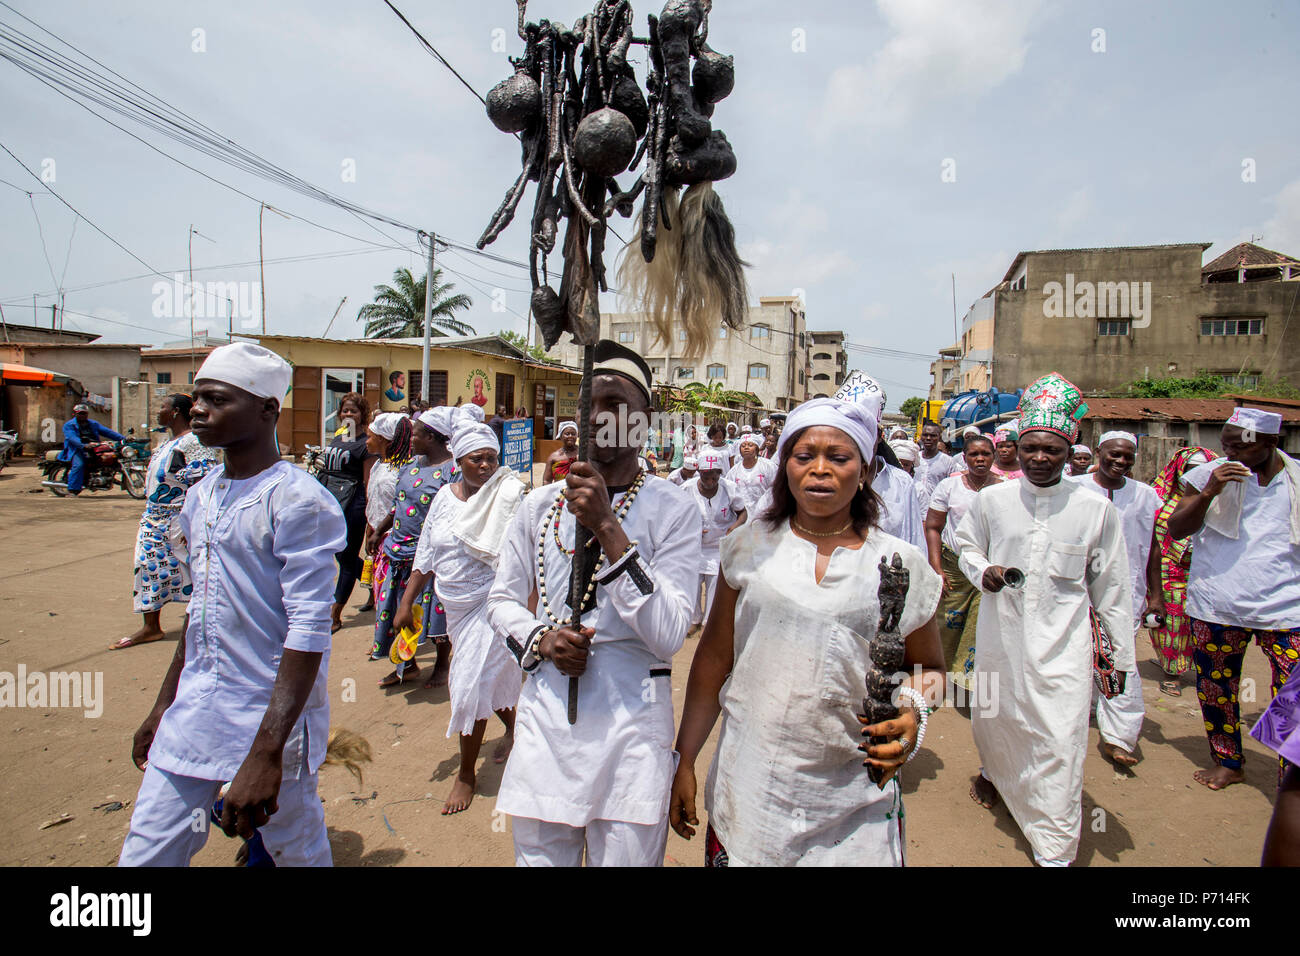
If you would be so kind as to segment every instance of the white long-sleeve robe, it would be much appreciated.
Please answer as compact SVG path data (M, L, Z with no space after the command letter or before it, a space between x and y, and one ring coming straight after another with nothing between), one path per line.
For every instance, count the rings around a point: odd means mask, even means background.
M1119 513L1109 501L1066 480L1041 488L1024 479L985 487L977 497L957 531L960 568L977 588L988 566L1017 567L1025 573L1024 587L983 594L976 634L976 671L985 675L992 698L972 707L972 731L987 778L993 782L1039 859L1068 863L1075 857L1082 823L1081 798L1092 688L1092 640L1088 614L1090 604L1100 614L1114 640L1117 669L1132 673L1136 666L1129 566Z
M504 774L496 806L506 814L581 827L596 819L658 825L666 814L674 763L671 660L682 645L695 608L700 562L702 522L689 493L667 481L647 479L622 525L636 550L597 573L596 608L582 617L582 624L595 629L585 674L580 678L577 723L567 721L568 679L548 660L533 668L520 693L513 750ZM518 510L503 545L495 581L487 600L488 621L520 658L537 629L554 627L538 601L537 614L527 611L528 596L538 584L537 548L542 535L549 601L556 616L566 620L571 558L557 547L552 528L543 522L564 483L558 482L530 492ZM560 537L566 549L574 546L575 518L566 508L561 511Z
M880 529L918 547L925 554L928 547L924 534L924 516L920 499L916 490L917 482L902 469L889 464L879 457L871 486L883 503L879 524Z

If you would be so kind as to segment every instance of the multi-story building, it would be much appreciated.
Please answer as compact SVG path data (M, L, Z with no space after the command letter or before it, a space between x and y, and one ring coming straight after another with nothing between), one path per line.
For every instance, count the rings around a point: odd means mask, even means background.
M1247 389L1266 379L1278 379L1300 386L1300 318L1294 312L1300 293L1300 260L1244 242L1202 266L1206 242L1168 245L1021 252L1010 265L1001 283L974 304L963 321L960 348L960 390L994 387L1005 390L1022 387L1047 372L1060 371L1087 393L1114 392L1141 378L1191 377L1205 370Z
M929 401L944 401L956 395L960 378L961 358L961 345L954 345L939 350L939 359L930 364L932 382L929 392Z
M812 339L810 398L830 397L843 382L847 372L847 356L844 346L844 333L840 331L816 331L808 333Z
M744 329L719 328L714 345L701 357L685 359L685 329L677 329L673 342L659 342L654 326L643 313L601 313L600 337L611 339L634 349L646 359L657 382L681 387L691 382L722 383L726 388L755 394L763 410L787 411L811 396L812 344L805 320L803 300L793 296L760 297L758 306L751 306ZM566 337L547 354L568 366L581 366L581 350ZM817 350L832 356L832 366L837 361L829 346Z

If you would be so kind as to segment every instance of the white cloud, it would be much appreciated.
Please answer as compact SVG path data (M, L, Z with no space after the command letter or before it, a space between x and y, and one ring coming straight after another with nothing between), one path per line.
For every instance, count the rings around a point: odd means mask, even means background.
M1029 46L1028 36L1041 6L1040 0L988 0L953 3L949 0L876 0L879 14L890 30L889 38L868 63L844 66L831 73L823 105L823 130L840 129L845 122L881 127L901 123L927 105L947 100L976 99L1022 69Z

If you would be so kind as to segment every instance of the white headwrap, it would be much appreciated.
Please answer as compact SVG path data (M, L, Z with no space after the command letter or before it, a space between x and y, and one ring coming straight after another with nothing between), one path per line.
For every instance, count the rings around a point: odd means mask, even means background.
M555 433L557 439L561 438L565 430L571 428L578 434L578 428L575 422L571 421L567 421L560 423Z
M375 416L368 430L390 441L394 438L397 425L404 416L400 413L386 412Z
M735 422L727 422L725 428L726 432L730 433L732 429L739 429Z
M772 427L772 422L770 418L765 418L760 421L760 428L767 428Z
M683 460L683 468L691 470L698 470L698 464L699 466L698 458L694 456L686 456Z
M1235 408L1232 414L1225 424L1252 430L1259 434L1276 435L1280 434L1282 417L1280 413L1242 406Z
M724 470L725 461L721 455L715 452L705 451L698 456L698 470L702 471L707 470Z
M455 430L455 426L460 414L458 409L447 406L437 406L426 410L421 413L418 420L434 431L448 439Z
M749 434L753 434L753 429L751 425L746 424L741 427L741 435Z
M751 444L757 449L760 445L759 438L751 432L743 432L739 439L737 447L743 446L745 444Z
M1099 440L1099 447L1109 441L1119 439L1125 440L1131 443L1135 446L1137 445L1137 439L1132 433L1125 431L1115 430L1104 433Z
M288 393L292 374L292 367L277 354L259 345L239 342L214 348L195 374L195 382L206 379L227 383L260 398L274 398L282 402Z
M878 430L873 408L856 402L847 402L829 398L818 398L799 404L789 415L777 445L777 458L781 457L784 448L791 437L803 429L814 426L829 426L841 430L855 442L865 463L874 461Z
M894 450L896 457L902 460L909 460L914 463L918 461L919 457L919 449L916 444L906 439L890 441L889 446Z
M900 426L892 426L890 433L890 441L893 441L896 437L900 437L904 439L908 439L908 431L904 428Z
M466 403L459 406L457 410L462 414L476 421L481 423L485 421L485 413L483 408L473 403Z
M1086 453L1092 456L1092 451L1089 446L1082 444L1076 444L1072 446L1071 453L1072 455L1082 453ZM1112 437L1116 437L1124 433L1111 432L1107 434ZM1103 441L1107 439L1103 436Z
M462 416L456 423L450 444L450 450L453 458L457 460L477 450L489 448L500 454L500 443L493 429L485 424Z

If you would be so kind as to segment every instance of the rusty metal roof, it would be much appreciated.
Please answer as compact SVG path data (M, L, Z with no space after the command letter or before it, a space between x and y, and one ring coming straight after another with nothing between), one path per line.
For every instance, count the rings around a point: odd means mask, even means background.
M1249 242L1243 242L1234 246L1202 267L1202 275L1225 271L1234 271L1240 268L1276 267L1289 264L1293 265L1300 264L1300 261L1289 255L1264 248Z
M1274 404L1277 400L1255 400L1248 396L1240 396L1240 401L1228 398L1214 399L1163 399L1086 397L1089 410L1084 419L1138 421L1151 420L1197 422L1225 422L1239 404L1264 407L1281 413L1284 422L1300 424L1300 404Z

